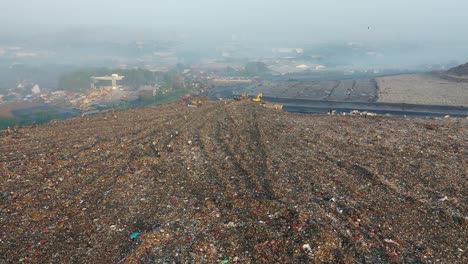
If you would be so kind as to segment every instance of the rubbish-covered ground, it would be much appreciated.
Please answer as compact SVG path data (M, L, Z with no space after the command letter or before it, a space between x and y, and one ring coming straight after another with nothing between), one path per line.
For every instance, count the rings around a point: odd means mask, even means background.
M0 136L0 170L2 177L0 193L0 263L339 263L467 263L468 190L467 186L468 119L416 119L389 117L335 116L291 114L265 108L250 102L220 101L193 108L176 104L54 121L46 125L22 128Z

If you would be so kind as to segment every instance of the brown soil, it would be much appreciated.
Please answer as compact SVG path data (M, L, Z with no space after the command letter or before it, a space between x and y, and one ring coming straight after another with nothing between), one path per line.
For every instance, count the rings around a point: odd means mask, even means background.
M17 133L0 136L0 171L2 178L0 189L0 262L61 263L216 263L225 260L231 263L379 263L391 262L412 263L468 263L467 241L468 187L467 183L468 119L412 119L389 117L367 117L304 115L280 112L249 102L228 101L208 103L199 108L171 104L163 106L56 121L43 126L21 128Z
M440 76L429 74L410 74L406 75L401 75L381 77L376 79L379 90L378 102L395 103L422 104L439 105L463 106L468 107L468 85L465 83L445 79Z

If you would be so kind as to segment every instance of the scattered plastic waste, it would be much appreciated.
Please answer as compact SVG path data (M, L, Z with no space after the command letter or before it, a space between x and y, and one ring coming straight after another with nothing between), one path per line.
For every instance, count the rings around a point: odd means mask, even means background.
M0 135L0 205L2 213L0 219L0 250L4 263L18 263L19 259L33 263L133 263L311 263L340 263L344 262L393 263L419 262L436 263L467 263L465 239L467 205L463 193L466 182L466 164L460 162L466 148L468 119L421 118L341 116L291 114L264 108L250 102L232 102L227 100L192 108L172 104L118 112L118 120L101 114L40 125L33 129L22 128L8 136Z
M138 232L135 232L131 234L130 237L132 239L137 239L140 235L142 233Z
M222 264L226 264L230 262L231 258L227 258L229 259L219 260L217 261Z
M443 202L444 201L448 200L448 198L449 197L445 196L441 198L439 198L439 201Z
M394 244L398 246L400 246L400 244L391 239L385 239L383 240L387 243Z

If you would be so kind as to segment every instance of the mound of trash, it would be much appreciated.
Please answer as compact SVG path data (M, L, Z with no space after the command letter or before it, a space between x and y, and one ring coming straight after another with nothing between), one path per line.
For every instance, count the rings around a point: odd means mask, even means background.
M452 68L447 71L450 74L458 76L468 76L468 63L466 63Z
M219 101L205 103L198 107L189 107L178 104L93 115L52 122L45 125L15 128L0 134L0 171L2 178L0 186L0 263L310 263L384 263L391 262L414 263L468 263L467 190L468 119L416 119L375 116L346 116L293 114L263 107L250 101Z

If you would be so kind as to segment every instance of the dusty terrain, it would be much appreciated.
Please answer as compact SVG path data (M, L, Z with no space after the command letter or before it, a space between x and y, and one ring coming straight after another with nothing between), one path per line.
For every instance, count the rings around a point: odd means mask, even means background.
M438 105L468 106L468 82L458 82L440 78L434 75L426 74L412 74L410 75L402 75L382 77L376 79L379 89L378 102L395 103L421 104Z
M5 263L337 263L467 263L468 237L467 227L468 203L467 173L468 119L413 119L389 117L366 117L291 114L264 108L253 103L228 101L205 104L198 109L172 104L156 107L55 121L43 126L21 128L14 134L0 136L0 171L2 178L0 189L0 262Z

